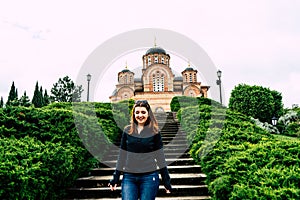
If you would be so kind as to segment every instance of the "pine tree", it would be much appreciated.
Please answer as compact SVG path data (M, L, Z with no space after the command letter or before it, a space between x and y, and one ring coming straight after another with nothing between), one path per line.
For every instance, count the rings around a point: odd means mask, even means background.
M40 93L40 89L42 89L41 87L39 90L38 82L37 82L35 87L34 94L32 99L32 103L35 107L39 108L43 106L43 96L41 92Z
M43 100L44 100L44 104L45 106L49 104L50 102L50 98L48 94L47 95L47 90L45 89Z
M0 108L3 108L4 104L3 97L1 95L0 104Z
M10 106L11 105L13 106L18 105L18 93L16 88L14 84L14 80L13 82L9 93L8 99L6 105Z
M24 93L22 97L21 97L19 101L21 106L29 107L31 105L30 100L26 93L26 91L24 91Z
M74 82L67 76L63 77L65 78L59 78L58 82L54 84L52 89L51 90L51 95L50 97L52 102L80 102L81 97L81 93L83 92L82 86L75 86Z

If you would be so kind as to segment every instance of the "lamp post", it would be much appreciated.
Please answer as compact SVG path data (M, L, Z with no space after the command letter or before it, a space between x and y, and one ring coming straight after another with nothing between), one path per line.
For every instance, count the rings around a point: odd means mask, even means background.
M91 79L91 75L89 74L87 74L87 80L88 84L87 93L87 102L89 102L89 87Z
M218 70L217 72L218 80L216 80L216 84L219 85L220 97L220 102L222 105L222 100L221 85L221 77L222 71Z
M277 124L278 118L274 116L273 116L271 120L273 126L276 126Z

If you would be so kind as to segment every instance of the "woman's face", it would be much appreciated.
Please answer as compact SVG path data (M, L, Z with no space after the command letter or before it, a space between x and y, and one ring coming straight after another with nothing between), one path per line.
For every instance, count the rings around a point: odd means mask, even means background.
M135 107L134 114L136 116L134 116L139 126L140 125L144 125L147 120L149 116L149 114L146 108L144 107L143 107L137 106L139 107Z

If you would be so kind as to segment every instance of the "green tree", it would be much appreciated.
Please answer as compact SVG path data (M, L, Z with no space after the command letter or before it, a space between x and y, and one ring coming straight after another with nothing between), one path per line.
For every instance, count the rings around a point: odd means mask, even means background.
M20 98L19 102L21 106L29 107L31 104L30 100L26 93L26 91L24 91L24 93L22 97Z
M278 117L282 116L284 112L282 100L282 96L281 93L280 93L277 91L273 90L272 92L271 90L271 93L274 99L274 111L273 116Z
M272 117L277 114L281 114L283 111L282 97L280 93L276 91L272 91L268 88L260 86L251 86L244 84L240 84L232 90L231 95L229 101L229 107L230 109L244 114L260 120L262 122L270 122Z
M6 105L14 105L12 106L16 105L17 107L18 103L18 92L15 86L14 81L11 86L11 87L8 98Z
M32 99L32 103L35 107L39 108L44 106L43 98L43 94L41 92L42 88L39 89L39 86L37 81L36 84L33 97Z
M80 102L82 92L83 92L82 86L75 86L74 82L67 76L63 77L65 78L59 78L58 82L54 84L52 89L51 90L51 94L50 98L52 102Z
M48 94L47 95L47 91L45 88L44 97L43 95L44 106L48 105L50 102L50 98Z
M45 106L45 104L43 92L42 86L40 86L40 91L39 91L41 98L42 106Z
M3 97L1 95L0 104L0 108L3 108L4 104Z

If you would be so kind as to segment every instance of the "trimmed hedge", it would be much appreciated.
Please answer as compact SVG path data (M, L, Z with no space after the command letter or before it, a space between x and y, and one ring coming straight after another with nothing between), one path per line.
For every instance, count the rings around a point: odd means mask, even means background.
M128 111L131 109L132 101L127 102L122 102L122 105L113 105L106 103L77 103L74 110L74 104L68 103L54 103L42 108L26 107L7 107L0 110L0 159L1 163L0 168L0 199L63 199L66 189L72 186L77 178L82 175L88 173L90 169L97 166L100 159L106 152L110 143L114 142L116 138L120 136L123 129L119 128L129 123L129 118ZM98 153L95 159L89 151Z
M300 178L300 140L295 138L292 140L288 137L283 136L279 137L271 134L263 129L255 125L251 118L240 113L236 112L212 105L206 105L200 104L198 105L182 107L177 113L182 127L186 132L191 145L190 153L196 162L201 165L203 171L207 176L207 182L212 199L300 199L300 190L299 186Z

